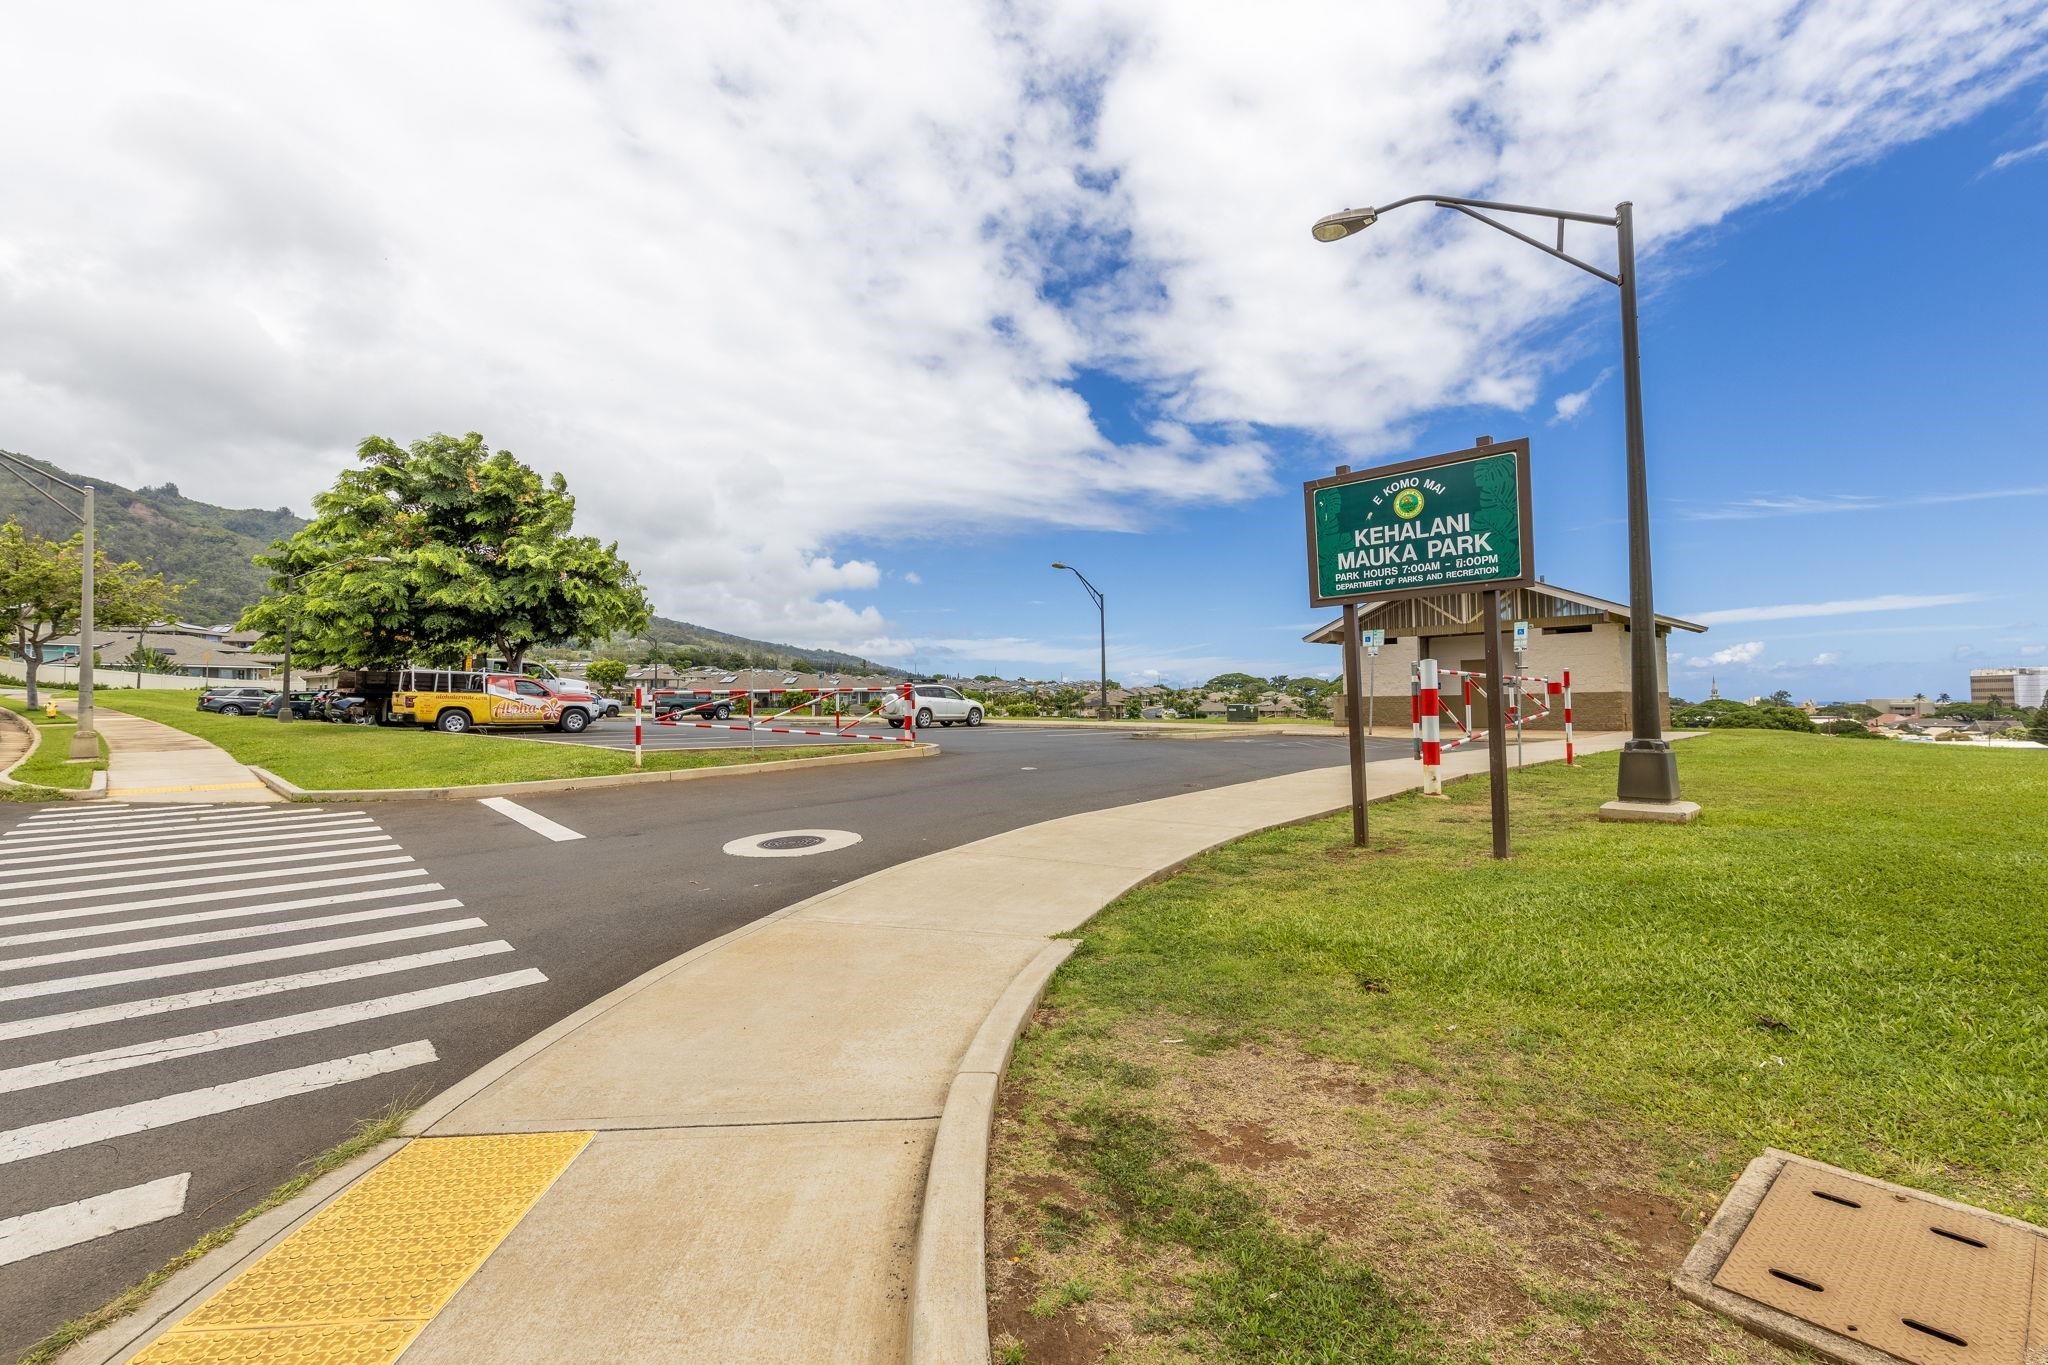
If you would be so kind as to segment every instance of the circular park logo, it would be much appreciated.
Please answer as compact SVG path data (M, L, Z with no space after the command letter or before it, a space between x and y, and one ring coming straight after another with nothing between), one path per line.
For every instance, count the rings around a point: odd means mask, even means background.
M1422 512L1424 504L1424 496L1420 489L1410 486L1397 492L1392 503L1393 510L1398 517L1404 520L1413 519Z

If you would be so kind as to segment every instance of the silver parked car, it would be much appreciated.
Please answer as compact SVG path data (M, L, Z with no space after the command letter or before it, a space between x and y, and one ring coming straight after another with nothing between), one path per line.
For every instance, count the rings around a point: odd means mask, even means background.
M983 710L980 704L952 688L935 684L920 684L913 687L909 701L899 695L890 697L880 709L891 728L902 728L907 717L913 719L915 728L929 728L934 722L949 727L959 722L973 728L983 724Z

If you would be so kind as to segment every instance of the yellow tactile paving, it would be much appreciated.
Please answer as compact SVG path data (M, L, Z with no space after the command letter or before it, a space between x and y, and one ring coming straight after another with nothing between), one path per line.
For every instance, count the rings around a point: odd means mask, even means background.
M275 1362L285 1365L369 1365L393 1361L478 1268L595 1135L588 1132L417 1139L389 1158L134 1358L138 1365L211 1365L215 1362Z

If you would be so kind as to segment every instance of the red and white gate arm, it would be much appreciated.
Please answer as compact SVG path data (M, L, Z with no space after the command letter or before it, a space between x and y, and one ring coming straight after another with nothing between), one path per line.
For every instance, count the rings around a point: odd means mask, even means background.
M803 703L774 714L744 723L695 721L679 719L680 711L656 717L655 723L673 728L698 728L739 732L829 738L875 743L915 743L914 719L906 718L904 736L857 733L852 729L863 721L880 717L880 705L865 715L854 718L841 727L835 717L835 728L829 730L771 726L761 722L780 718L810 703ZM730 700L745 697L751 709L752 694L740 688L729 692ZM807 695L822 696L856 689L818 689L813 692L805 689Z
M1441 749L1439 711L1441 707L1438 685L1438 668L1435 660L1426 657L1419 661L1421 756L1424 767L1423 792L1429 795L1441 795Z

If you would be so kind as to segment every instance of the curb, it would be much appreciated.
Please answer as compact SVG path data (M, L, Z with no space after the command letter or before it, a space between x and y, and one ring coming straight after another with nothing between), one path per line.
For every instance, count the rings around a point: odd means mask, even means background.
M42 727L6 708L0 708L0 716L25 729L29 735L29 747L21 757L0 772L0 786L41 790L53 793L52 800L84 801L105 799L107 794L107 769L101 769L92 773L87 787L82 789L45 787L41 784L17 782L10 775L35 756L42 743Z
M246 1263L264 1254L371 1170L406 1145L402 1139L386 1141L321 1177L298 1196L254 1218L225 1242L175 1274L158 1287L140 1307L66 1349L55 1358L62 1365L108 1365L144 1345L178 1320L183 1310L226 1282Z
M984 1020L953 1078L934 1140L918 1224L910 1294L909 1362L913 1365L947 1365L988 1358L984 1203L990 1139L998 1086L1016 1040L1028 1025L1054 971L1080 946L1078 939L1052 941L1016 976Z
M763 774L813 766L832 766L929 757L938 752L937 746L923 742L884 752L858 753L651 772L646 771L583 777L436 787L367 789L305 789L256 765L245 765L263 784L292 802L352 802L370 800L461 800L490 796L542 795L647 784Z

